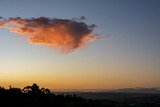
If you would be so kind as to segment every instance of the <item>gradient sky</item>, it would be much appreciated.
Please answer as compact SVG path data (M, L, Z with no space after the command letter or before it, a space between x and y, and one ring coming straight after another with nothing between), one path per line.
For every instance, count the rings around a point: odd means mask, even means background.
M0 0L0 16L6 18L19 16L25 18L45 16L47 17L66 18L70 19L76 17L84 16L87 17L86 24L96 24L97 28L94 32L104 36L107 35L105 39L100 40L89 43L85 48L78 49L72 53L66 54L58 53L54 48L40 45L32 45L27 43L23 36L10 32L6 29L0 29L0 85L7 87L10 85L17 87L23 87L31 84L35 82L41 86L47 87L53 89L112 89L134 87L160 87L160 15L160 0Z

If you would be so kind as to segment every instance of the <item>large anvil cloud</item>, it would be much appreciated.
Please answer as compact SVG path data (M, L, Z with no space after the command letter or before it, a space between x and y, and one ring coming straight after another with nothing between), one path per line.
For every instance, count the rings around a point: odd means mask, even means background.
M78 48L85 46L87 42L95 40L101 38L101 37L91 33L94 30L95 26L94 24L90 25L88 25L82 20L86 17L82 17L79 19L65 19L49 18L45 17L33 18L22 18L18 17L12 18L4 18L0 17L0 28L6 28L10 30L12 32L23 35L27 35L27 40L28 38L29 43L34 44L38 44L49 45L55 47L60 50L64 52L69 52L73 51Z

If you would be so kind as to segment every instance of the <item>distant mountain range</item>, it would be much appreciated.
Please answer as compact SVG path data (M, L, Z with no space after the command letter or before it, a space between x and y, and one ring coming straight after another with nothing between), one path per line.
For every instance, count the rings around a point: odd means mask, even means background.
M53 92L63 92L61 93L66 92L72 92L70 93L75 92L97 92L95 93L99 92L97 93L106 92L111 92L115 93L113 92L120 93L160 93L160 88L125 88L121 89L112 90L102 89L69 89L57 90L53 89Z
M111 90L108 92L115 92L128 93L160 93L160 88L125 88L123 89Z

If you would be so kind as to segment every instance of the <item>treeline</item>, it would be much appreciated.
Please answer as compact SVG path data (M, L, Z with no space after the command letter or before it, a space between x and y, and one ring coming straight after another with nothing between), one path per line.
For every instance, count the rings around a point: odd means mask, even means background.
M4 87L0 87L0 105L2 105L5 107L12 107L10 106L17 107L104 107L104 106L100 101L96 100L88 100L78 96L75 94L68 94L64 95L64 94L57 95L51 92L49 89L45 88L41 88L36 84L32 84L34 85L24 87L23 89L11 87L11 85L9 89L5 89Z
M23 89L11 87L10 85L9 89L5 89L4 87L0 87L0 107L160 107L160 97L159 95L157 96L142 98L133 98L135 99L126 98L122 100L117 100L111 99L113 100L103 99L99 100L85 99L75 94L59 94L57 95L51 92L49 89L45 88L41 88L36 84L32 84L34 85L24 87Z

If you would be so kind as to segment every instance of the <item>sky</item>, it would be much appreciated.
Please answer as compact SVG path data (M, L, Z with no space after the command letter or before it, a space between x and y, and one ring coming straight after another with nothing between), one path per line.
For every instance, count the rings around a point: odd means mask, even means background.
M113 89L139 87L160 87L160 21L160 0L66 0L1 0L0 3L0 16L4 18L16 17L29 18L35 17L36 18L43 16L44 17L64 19L80 18L82 16L86 17L85 23L88 25L95 24L96 26L92 33L101 35L105 38L88 43L84 46L68 53L62 53L58 51L53 47L39 44L31 44L25 39L26 35L22 35L11 32L7 29L3 28L0 29L0 85L6 87L10 85L17 87L22 87L36 83L39 85L52 89Z

